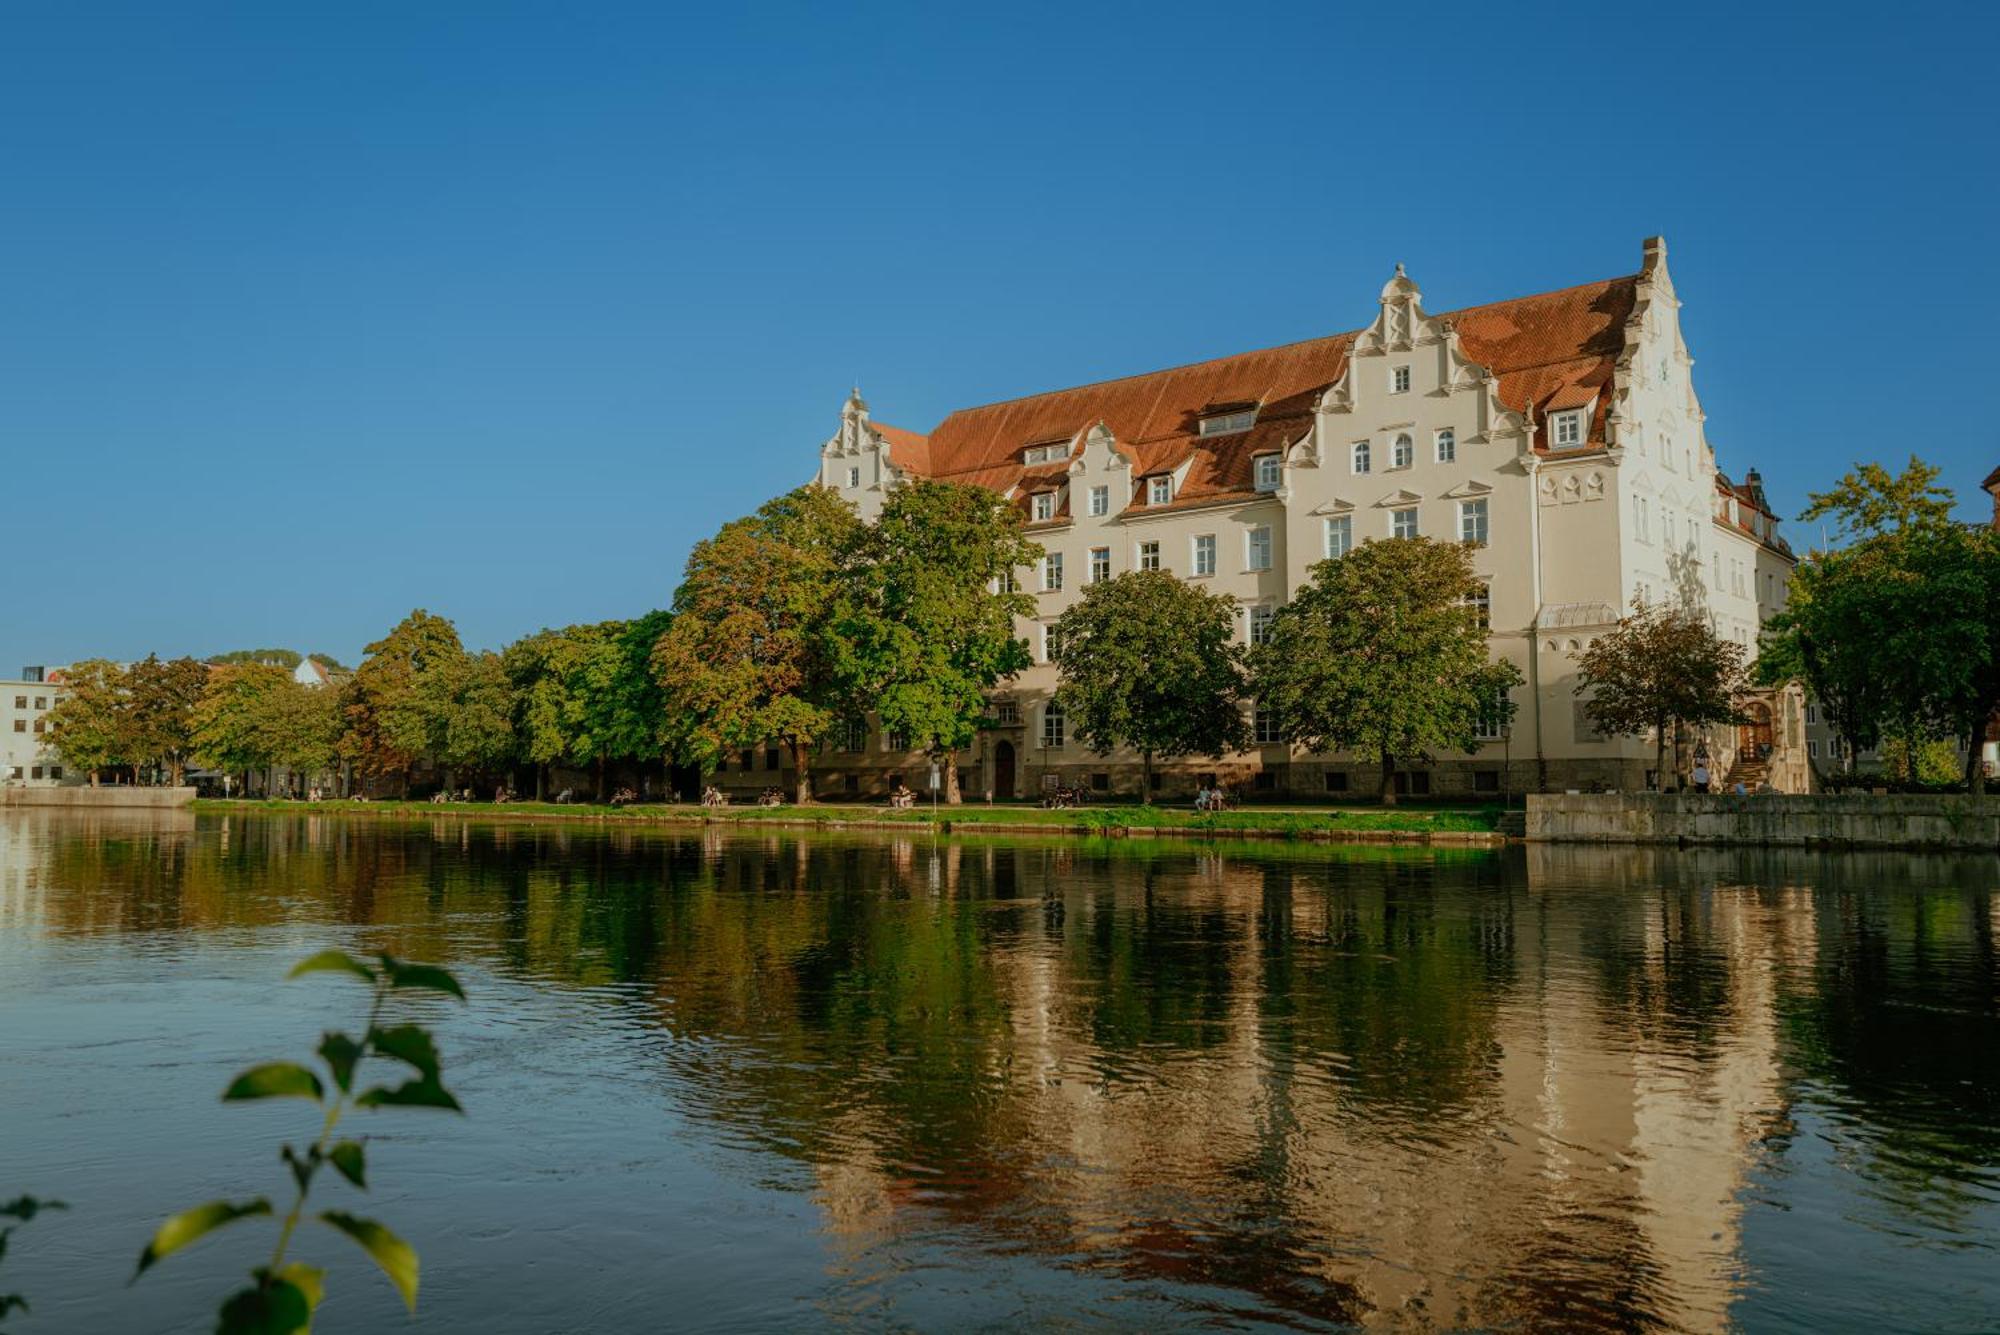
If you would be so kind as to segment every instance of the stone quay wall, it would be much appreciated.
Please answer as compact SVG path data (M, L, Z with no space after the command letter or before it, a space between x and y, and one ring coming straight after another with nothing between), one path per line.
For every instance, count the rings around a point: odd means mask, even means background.
M1641 793L1593 795L1536 793L1527 798L1525 839L1539 842L1883 848L2000 852L2000 798L1951 795L1715 795Z
M93 787L77 785L73 786L25 786L0 788L0 808L52 807L86 810L117 808L169 809L187 807L193 802L197 791L193 786L173 787L145 787L122 785Z

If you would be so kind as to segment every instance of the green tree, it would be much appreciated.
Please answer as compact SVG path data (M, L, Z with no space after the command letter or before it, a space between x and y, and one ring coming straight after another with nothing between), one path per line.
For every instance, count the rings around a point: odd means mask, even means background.
M851 506L827 489L808 485L775 500L696 545L675 599L674 618L651 655L676 750L684 760L708 768L722 751L776 741L788 747L795 767L797 802L809 802L811 749L829 733L851 699L855 654L843 631L851 616L855 566L864 531Z
M1656 740L1656 767L1662 787L1666 787L1668 740L1683 728L1738 721L1734 699L1744 683L1744 646L1718 637L1705 613L1683 605L1650 604L1635 599L1632 613L1590 644L1579 661L1577 695L1588 695L1584 710L1602 733L1637 736L1652 729Z
M1941 471L1912 455L1902 474L1892 475L1880 463L1857 464L1830 490L1809 495L1809 505L1799 518L1806 523L1832 517L1843 536L1857 540L1883 534L1949 523L1954 500L1952 491L1935 483Z
M884 729L920 740L926 750L943 758L946 802L961 802L958 753L974 741L994 686L1031 664L1027 648L1014 632L1014 617L1033 615L1034 600L1024 593L1004 591L1008 572L1041 559L1042 549L1023 535L1020 513L985 488L920 481L893 490L877 522L867 531L859 597L850 636L856 646L856 671Z
M515 750L516 741L512 726L511 685L499 655L488 652L442 656L419 675L419 694L430 723L431 753L444 766L484 773L506 763Z
M135 760L157 763L168 771L171 785L178 786L183 782L185 761L193 746L194 711L206 685L210 669L204 663L185 657L163 662L153 655L131 666L126 676Z
M367 646L366 657L343 688L342 709L345 719L341 753L365 773L380 775L401 772L407 795L413 769L419 757L441 755L447 747L448 705L452 691L425 678L454 671L465 653L452 622L417 608L383 639Z
M268 768L278 763L271 720L282 707L273 703L275 697L288 686L297 686L286 667L249 660L214 668L193 711L192 752L199 763L227 772L241 773Z
M337 762L342 720L338 694L323 686L308 686L287 675L262 699L258 719L263 746L272 763L285 767L301 785L311 776L329 772Z
M1150 795L1155 756L1220 755L1248 744L1242 701L1245 679L1242 651L1234 644L1235 601L1160 571L1136 571L1086 586L1082 597L1056 620L1050 653L1062 676L1056 697L1072 733L1101 756L1119 745L1138 750L1142 759L1142 793Z
M539 800L545 796L549 766L574 761L573 722L577 708L571 696L576 674L572 665L576 643L567 630L544 629L509 645L502 653L502 663L512 687L513 727L519 754L536 768L535 796Z
M276 648L234 650L213 655L206 661L216 665L237 665L247 663L255 663L280 666L289 670L297 667L301 661L301 655L295 650Z
M91 786L98 786L101 771L135 759L135 738L126 670L109 660L94 659L80 662L66 670L61 697L46 716L50 745L73 767L87 771Z
M1251 688L1261 706L1274 711L1278 735L1313 752L1344 750L1379 758L1381 801L1393 804L1396 761L1446 747L1471 751L1482 723L1511 708L1506 695L1522 678L1512 663L1488 661L1487 636L1469 599L1480 589L1467 547L1419 538L1370 541L1342 557L1318 563L1292 601L1276 613L1267 640L1250 652Z

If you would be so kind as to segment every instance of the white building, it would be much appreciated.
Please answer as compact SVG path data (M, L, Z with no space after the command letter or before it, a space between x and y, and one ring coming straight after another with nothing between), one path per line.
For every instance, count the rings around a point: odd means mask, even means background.
M67 776L61 757L48 747L46 715L61 696L61 673L38 667L25 667L17 679L0 680L0 784L46 786L78 782L79 778Z
M1045 653L1047 628L1090 581L1136 568L1168 570L1236 597L1247 643L1318 562L1371 539L1413 534L1476 542L1494 654L1514 661L1524 677L1510 734L1412 764L1407 783L1413 792L1481 792L1528 787L1642 787L1655 754L1649 741L1596 735L1575 693L1577 656L1635 600L1686 598L1705 606L1722 634L1754 648L1760 624L1782 605L1793 559L1753 471L1738 485L1720 471L1694 384L1663 240L1648 239L1637 274L1436 315L1401 266L1381 291L1371 320L1354 332L958 411L926 435L876 423L857 392L820 454L818 478L872 516L899 479L925 477L990 487L1018 504L1049 560L1021 578L1040 606L1020 627L1038 662L994 702L998 726L965 757L967 793L1027 794L1049 774L1113 791L1137 786L1132 757L1097 758L1071 740L1049 698L1058 681ZM1265 745L1221 763L1191 760L1168 770L1161 788L1174 793L1213 773L1251 789L1307 795L1370 789L1368 762ZM878 790L889 774L914 774L923 761L857 720L846 748L822 758L822 793ZM771 781L747 752L724 769L735 787ZM1735 738L1717 739L1725 770Z

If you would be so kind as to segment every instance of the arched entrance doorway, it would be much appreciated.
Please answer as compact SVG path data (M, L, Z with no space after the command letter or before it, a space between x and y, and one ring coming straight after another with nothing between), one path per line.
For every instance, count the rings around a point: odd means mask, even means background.
M1006 799L1014 797L1016 793L1016 755L1014 746L1010 740L1000 740L994 748L994 792L996 797Z
M1749 760L1762 759L1769 755L1774 738L1771 709L1767 703L1760 701L1750 701L1744 707L1744 722L1739 724L1738 749L1740 755Z

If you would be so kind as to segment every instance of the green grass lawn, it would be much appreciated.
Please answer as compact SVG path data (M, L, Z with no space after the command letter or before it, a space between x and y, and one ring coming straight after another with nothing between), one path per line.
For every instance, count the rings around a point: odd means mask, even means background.
M878 803L826 803L807 806L702 808L696 804L611 806L520 802L502 804L381 801L329 801L313 804L284 801L201 800L195 804L198 810L227 811L259 810L416 816L444 815L513 818L536 816L642 822L697 822L709 820L748 824L766 821L833 823L861 821L925 826L937 823L970 829L993 825L1095 830L1172 829L1219 832L1252 831L1304 836L1345 832L1492 832L1502 812L1499 806L1407 805L1387 808L1375 805L1249 808L1219 813L1196 812L1189 807L1167 808L1114 804L1065 810L1044 810L1033 804L972 804L895 810Z

